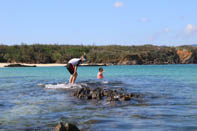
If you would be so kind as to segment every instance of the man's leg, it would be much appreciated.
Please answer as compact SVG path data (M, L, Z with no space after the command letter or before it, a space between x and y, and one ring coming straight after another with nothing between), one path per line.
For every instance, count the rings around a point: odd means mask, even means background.
M69 81L69 83L72 83L73 79L73 75L71 75Z
M77 77L77 71L73 76L72 83L75 83L75 81Z

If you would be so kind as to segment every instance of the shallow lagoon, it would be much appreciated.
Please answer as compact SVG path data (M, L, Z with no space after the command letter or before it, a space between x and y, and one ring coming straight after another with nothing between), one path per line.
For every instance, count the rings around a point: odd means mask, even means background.
M71 95L71 89L66 89L46 88L46 85L63 84L68 81L69 75L65 67L47 67L25 68L0 68L0 129L5 130L11 130L15 129L22 130L53 130L57 123L61 121L75 123L80 129L93 130L117 130L115 131L129 130L197 130L197 65L144 65L138 66L108 66L104 67L104 75L105 79L102 81L97 80L96 77L99 67L79 67L77 83L78 86L85 84L91 87L123 88L129 92L141 93L144 97L140 101L132 100L128 102L114 104L110 103L86 101L77 99Z

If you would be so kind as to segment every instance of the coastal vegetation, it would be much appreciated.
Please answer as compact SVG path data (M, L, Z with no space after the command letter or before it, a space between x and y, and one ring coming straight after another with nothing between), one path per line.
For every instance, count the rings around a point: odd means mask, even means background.
M36 44L30 45L23 44L19 45L14 45L10 46L6 45L0 45L0 63L19 63L17 62L25 63L36 63L34 64L43 63L67 63L71 58L78 57L85 53L87 56L87 63L97 63L118 64L175 64L186 64L197 63L197 47L189 46L180 46L176 47L158 46L151 45L135 46L124 46L114 45L102 46L98 46L90 45L92 46L76 45L50 45Z

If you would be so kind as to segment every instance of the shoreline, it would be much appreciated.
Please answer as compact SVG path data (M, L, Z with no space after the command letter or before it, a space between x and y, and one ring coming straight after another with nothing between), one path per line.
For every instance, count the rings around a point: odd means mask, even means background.
M7 66L11 64L19 64L27 66L31 66L42 67L50 67L53 66L51 67L56 66L64 66L67 64L56 64L58 63L50 64L34 64L20 63L0 63L0 68L5 68L3 67Z
M44 67L51 67L62 66L66 66L66 64L51 63L47 64L34 64L20 63L0 63L0 68L4 68L6 66L13 64L20 64L25 66L29 66ZM81 64L81 66L107 66L110 64L105 64L101 63L95 64L89 63L91 64Z
M18 64L28 67L28 66L31 67L65 67L67 64L50 63L44 64L34 64L20 63L0 63L0 68L7 68L6 66L14 64ZM90 63L86 64L80 64L80 66L108 66L113 65L115 64L111 64L97 63ZM183 64L140 64L143 65L185 65ZM185 64L188 65L194 64L196 63L192 63L190 64ZM116 64L119 65L126 65L124 64Z

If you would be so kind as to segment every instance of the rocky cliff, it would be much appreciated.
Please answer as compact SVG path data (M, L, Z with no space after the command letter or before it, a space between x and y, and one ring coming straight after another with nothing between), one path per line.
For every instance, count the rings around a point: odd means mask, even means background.
M119 64L126 65L139 65L143 63L141 58L139 57L141 56L135 55L128 55L122 59L119 63Z
M178 49L177 52L178 57L179 55L180 64L186 64L193 63L194 56L193 58L192 56L192 52L186 49Z
M150 64L193 64L197 63L197 58L195 53L187 49L183 49L185 48L181 49L177 49L172 51L164 52L160 51L154 52L150 52L143 54L136 54L128 55L121 59L119 63L117 64L128 65L133 65Z

